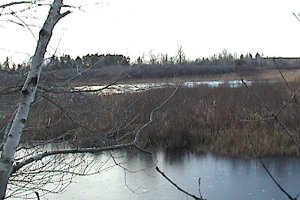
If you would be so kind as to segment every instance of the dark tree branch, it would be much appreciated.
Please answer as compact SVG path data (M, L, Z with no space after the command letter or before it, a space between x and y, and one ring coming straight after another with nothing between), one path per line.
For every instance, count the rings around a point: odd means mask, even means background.
M280 190L291 200L297 200L297 196L294 198L279 184L271 173L266 166L263 160L259 154L253 142L248 134L247 135L247 136L254 151L259 160L262 165L264 169L267 173L268 175Z
M180 191L189 196L195 199L196 200L206 200L201 197L198 197L186 191L180 187L175 183L167 176L166 176L164 172L163 172L157 167L156 166L156 171L160 173L164 178L174 186Z
M38 192L37 191L33 192L36 194L38 200L40 200L40 197Z
M295 13L293 13L293 14L298 21L300 22L299 13L298 15Z
M33 4L33 1L18 1L14 2L11 2L6 4L0 5L0 8L4 8L17 5L24 4Z

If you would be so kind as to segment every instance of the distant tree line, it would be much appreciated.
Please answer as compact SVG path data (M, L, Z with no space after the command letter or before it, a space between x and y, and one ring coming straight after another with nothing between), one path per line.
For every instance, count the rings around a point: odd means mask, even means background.
M20 64L17 64L12 61L9 57L6 57L4 62L2 63L0 63L0 69L3 70L11 71L15 71L25 68L27 68L28 65L24 63Z
M74 60L70 55L66 54L59 57L55 56L47 60L46 69L54 69L75 68L78 70L85 68L99 68L111 66L136 66L151 65L166 66L190 64L197 65L231 65L233 66L250 65L258 66L271 65L270 58L264 58L258 53L254 56L250 53L243 55L242 53L239 57L236 53L231 53L226 50L207 58L198 58L194 60L188 60L185 55L182 46L178 46L177 54L174 56L170 56L166 54L161 53L156 55L156 54L151 53L145 56L146 55L139 56L136 60L132 61L130 57L119 54L88 54L81 57L77 56ZM28 68L29 66L27 63L15 64L8 56L3 63L0 63L0 69L5 70L11 70L15 71L21 69ZM300 62L300 58L295 58L294 60L288 59L290 60L289 65L292 62Z
M58 69L69 68L73 67L78 69L79 68L90 68L88 67L98 68L110 66L115 65L129 66L130 64L130 58L123 55L113 54L105 54L107 55L95 53L97 54L88 54L81 57L77 56L74 60L71 56L66 54L59 57L55 56L51 57L50 59L46 61L46 65L45 65L47 69ZM6 57L5 61L2 63L0 63L0 69L5 70L12 70L14 71L22 69L30 67L28 66L30 65L26 63L18 64L14 63L9 57Z
M261 65L263 64L262 60L262 56L258 53L254 56L253 57L251 53L244 54L246 55L240 54L242 55L238 56L234 53L230 53L229 51L225 50L218 54L214 54L213 56L209 57L198 58L194 60L187 60L184 52L181 46L178 47L177 55L171 57L167 54L160 54L156 55L154 54L150 54L147 59L145 56L139 57L135 63L135 64L156 65L180 65L185 64L208 65L231 65L235 66L248 64L255 65Z
M71 58L70 55L64 55L60 57L55 56L50 59L50 63L47 66L52 69L57 69L70 67L83 68L88 68L90 67L99 68L107 66L117 65L128 66L130 62L130 58L123 55L111 54L105 54L107 55L95 53L97 54L88 54L81 57L78 56L74 59Z

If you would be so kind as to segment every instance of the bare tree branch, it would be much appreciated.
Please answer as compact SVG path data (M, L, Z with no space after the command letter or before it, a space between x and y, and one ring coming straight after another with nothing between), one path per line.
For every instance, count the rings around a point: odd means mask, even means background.
M16 2L11 2L6 4L0 5L0 8L4 8L17 5L24 4L33 4L33 1L14 1Z
M152 110L149 116L149 121L146 123L140 128L138 130L135 134L135 137L133 141L128 143L111 145L111 146L96 147L88 148L79 148L60 150L51 151L38 154L27 159L23 161L16 163L13 168L12 173L12 174L16 172L20 169L29 164L36 161L41 160L46 157L56 155L73 154L92 153L96 153L106 151L122 149L128 148L132 147L147 153L149 153L148 151L144 150L140 147L138 145L138 140L140 136L142 131L153 122L154 113L164 106L175 94L179 88L179 84L174 90L171 95L169 95L167 99L164 101L158 106Z
M293 13L293 14L298 21L300 22L299 13L298 15L295 13Z
M93 93L100 92L106 89L108 89L112 86L114 85L122 79L120 78L108 84L101 88L97 89L77 89L71 88L67 89L63 88L65 89L60 88L60 89L49 88L41 86L39 86L37 87L43 91L51 93L58 93L56 94L63 93Z
M160 173L164 178L174 186L180 191L189 196L195 199L196 200L206 200L201 197L198 197L186 191L180 187L175 183L167 176L166 176L164 172L163 172L157 167L156 166L156 171Z
M14 173L23 167L31 163L36 161L41 160L46 157L55 155L74 154L91 153L95 153L113 150L123 149L131 147L135 147L135 143L134 142L130 142L132 143L121 144L109 146L101 147L93 148L95 147L89 148L79 148L71 149L59 150L47 152L47 151L41 154L39 154L30 158L26 160L15 164L13 169L12 174Z
M259 154L254 144L249 135L250 134L247 134L248 138L253 149L255 153L255 154L258 158L264 169L267 173L268 175L280 190L291 200L297 200L297 196L294 198L279 184L271 173L266 166L263 160Z

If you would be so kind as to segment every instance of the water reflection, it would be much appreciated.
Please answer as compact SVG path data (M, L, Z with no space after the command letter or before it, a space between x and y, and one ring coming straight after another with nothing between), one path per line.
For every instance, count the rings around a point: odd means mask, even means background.
M201 191L203 196L209 200L217 200L222 199L226 200L243 199L286 199L268 176L258 161L254 159L232 158L217 157L209 154L203 155L196 155L184 152L168 153L163 153L159 152L154 155L139 154L131 152L126 154L120 153L114 154L117 160L123 159L121 166L114 167L109 170L93 176L83 177L76 177L73 183L65 193L57 195L48 195L46 199L108 199L113 200L126 199L139 199L148 200L157 199L161 200L170 199L189 199L186 195L182 194L155 171L154 166L158 166L163 171L174 181L188 191L194 194L198 195L198 178L201 178ZM275 177L294 197L300 190L299 176L300 172L300 159L296 158L264 158L266 164ZM99 162L111 156L105 154L97 158ZM114 165L113 162L108 164Z
M107 95L113 94L128 93L134 93L141 92L152 89L157 89L169 87L174 87L177 85L173 83L136 83L132 84L116 84L106 88L107 86L104 85L86 86L75 87L74 90L77 91L79 90L84 91L97 91L101 90L102 91L98 94ZM181 84L184 87L192 88L193 87L206 86L210 88L214 88L218 87L223 86L231 88L238 88L242 86L243 84L241 80L231 80L229 81L193 81L185 82ZM252 81L247 80L243 81L249 86L251 86L252 85Z

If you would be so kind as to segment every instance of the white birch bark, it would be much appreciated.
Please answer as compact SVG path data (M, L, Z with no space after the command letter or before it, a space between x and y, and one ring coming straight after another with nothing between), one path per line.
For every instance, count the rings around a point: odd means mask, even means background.
M52 4L46 20L42 28L39 33L39 38L36 49L34 55L32 59L32 63L31 69L28 75L21 92L18 109L14 118L11 126L4 143L0 159L0 200L4 199L7 187L13 168L15 152L20 140L24 126L28 117L29 112L31 105L34 101L37 88L37 84L39 79L42 68L43 59L46 52L47 47L52 35L53 30L56 24L59 20L71 12L68 11L64 13L60 13L61 8L63 4L63 0L54 0Z

